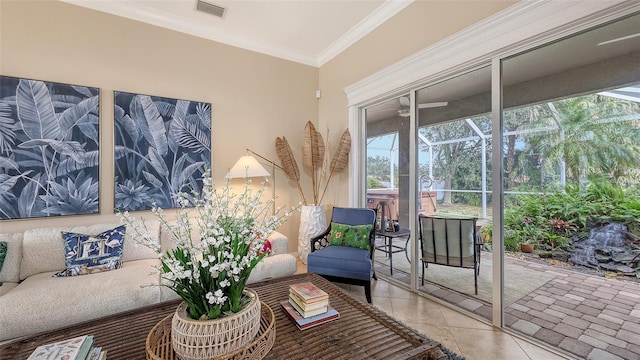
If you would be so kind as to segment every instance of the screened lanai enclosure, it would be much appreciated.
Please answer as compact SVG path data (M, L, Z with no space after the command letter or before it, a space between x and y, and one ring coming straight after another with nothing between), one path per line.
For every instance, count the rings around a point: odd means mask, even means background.
M640 140L638 136L638 121L640 117L640 84L574 97L506 110L504 120L505 127L503 151L505 159L506 194L529 194L562 190L568 182L586 183L588 176L600 175L615 176L617 182L636 183ZM476 116L420 127L418 136L419 152L419 188L426 199L429 193L436 193L427 201L436 201L444 212L459 211L487 219L491 204L490 189L491 153L491 122L490 113ZM399 156L398 132L393 132L367 138L367 182L370 195L380 193L379 189L397 189ZM418 104L419 108L446 106L443 102L435 104ZM408 104L408 96L392 101ZM390 109L371 110L385 112L394 111L393 105ZM402 104L397 111L402 114Z
M482 65L400 93L362 108L365 136L366 205L385 215L378 224L374 255L375 273L494 323L498 313L503 327L586 358L565 342L567 321L575 328L573 342L593 351L593 337L598 339L602 317L611 316L608 337L627 327L640 328L640 318L620 309L640 309L640 231L640 36L629 36L638 32L640 14L502 59L497 63ZM571 280L590 281L575 273L592 275L615 283L601 283L613 293L601 299L597 287L579 289ZM640 357L640 333L624 343L625 354ZM444 264L425 260L435 247L447 248L440 255ZM599 350L616 354L618 343L612 339ZM447 219L440 227L424 221L422 217ZM459 219L474 219L475 227L464 225ZM533 245L533 253L524 253L522 245ZM477 258L477 268L462 265Z

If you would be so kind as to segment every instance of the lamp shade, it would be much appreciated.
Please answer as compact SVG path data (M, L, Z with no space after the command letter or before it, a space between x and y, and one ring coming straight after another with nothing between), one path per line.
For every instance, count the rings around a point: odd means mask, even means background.
M272 175L251 155L246 155L239 158L239 159L230 170L226 176L226 178L238 178L261 177L268 177Z

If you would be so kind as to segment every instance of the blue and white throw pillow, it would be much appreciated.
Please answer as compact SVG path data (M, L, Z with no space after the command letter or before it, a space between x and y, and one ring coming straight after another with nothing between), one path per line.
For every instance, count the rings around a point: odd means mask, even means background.
M126 227L123 225L94 236L90 235L66 232L62 232L62 236L65 246L66 269L53 275L57 277L82 275L112 270L120 268L122 264L121 260L123 251L124 238Z

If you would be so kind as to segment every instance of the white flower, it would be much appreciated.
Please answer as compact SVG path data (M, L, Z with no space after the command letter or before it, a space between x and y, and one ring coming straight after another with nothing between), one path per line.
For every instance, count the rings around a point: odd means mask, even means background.
M248 182L239 193L232 192L228 182L226 187L218 188L212 182L210 176L206 175L202 178L203 186L201 193L179 193L176 198L180 208L176 210L175 223L169 223L162 209L155 207L151 211L160 220L163 230L171 234L177 248L163 252L157 240L157 236L148 230L144 219L134 220L128 212L118 213L121 221L127 225L127 234L138 243L148 247L157 253L162 263L158 268L166 286L180 294L191 310L196 311L198 316L217 316L212 314L221 314L238 311L239 297L230 298L229 294L241 294L244 285L250 274L250 270L264 257L259 254L268 235L280 226L292 212L278 207L275 216L271 215L272 200L263 201L265 187L255 191L250 188ZM192 304L202 304L204 298L210 307L200 311ZM197 239L194 234L201 234Z
M227 296L223 296L223 291L219 289L214 292L216 293L209 292L205 295L207 299L210 304L222 304L227 298Z

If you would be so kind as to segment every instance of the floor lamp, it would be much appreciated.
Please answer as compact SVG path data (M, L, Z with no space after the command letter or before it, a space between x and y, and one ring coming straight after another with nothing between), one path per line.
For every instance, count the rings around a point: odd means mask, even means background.
M245 149L250 155L241 156L240 158L234 165L226 176L226 178L237 178L260 177L266 177L273 176L272 197L272 212L274 216L276 212L275 199L276 199L275 190L276 184L275 169L277 168L283 171L285 170L276 163L249 149ZM254 155L267 162L271 165L272 173L270 174L252 155Z

